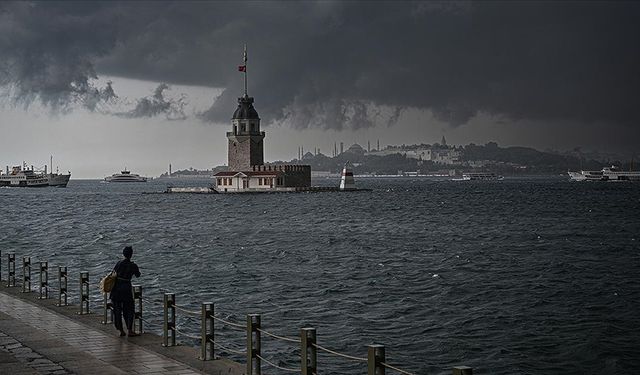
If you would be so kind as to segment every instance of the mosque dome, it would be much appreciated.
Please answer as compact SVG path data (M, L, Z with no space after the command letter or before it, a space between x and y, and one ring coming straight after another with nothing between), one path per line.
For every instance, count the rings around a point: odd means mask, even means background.
M359 154L361 155L365 153L365 151L358 143L354 144L347 149L346 152L355 154Z

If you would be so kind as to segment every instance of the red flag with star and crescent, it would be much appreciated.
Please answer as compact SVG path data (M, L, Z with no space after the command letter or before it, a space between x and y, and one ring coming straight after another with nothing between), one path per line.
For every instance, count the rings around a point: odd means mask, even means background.
M242 72L246 72L247 62L247 56L246 43L244 47L243 59L244 65L242 65L238 66L238 71Z

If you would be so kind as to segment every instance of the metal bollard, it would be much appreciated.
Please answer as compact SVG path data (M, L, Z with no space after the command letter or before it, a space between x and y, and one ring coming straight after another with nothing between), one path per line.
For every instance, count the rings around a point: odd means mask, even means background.
M175 293L164 293L164 309L163 340L163 346L167 347L176 345L175 318L176 318L175 303ZM169 340L169 331L171 331L171 340ZM170 308L171 312L168 312Z
M68 306L68 300L67 302L68 293L68 289L67 266L58 266L58 281L59 291L58 302L57 306Z
M86 271L80 271L80 300L79 298L80 305L80 310L78 314L81 315L89 314L89 273Z
M301 375L312 375L317 374L317 350L314 344L316 344L316 328L302 328L300 333L301 341Z
M385 347L382 345L373 344L368 346L368 375L385 375L385 367L380 363L385 361Z
M7 273L8 271L7 280L7 287L15 287L15 254L13 253L8 253L7 256Z
M454 375L473 375L473 370L471 367L463 366L456 366L458 367L454 367L452 373Z
M134 304L134 314L133 331L142 335L143 331L143 316L142 285L133 285L132 288L133 292ZM136 332L136 325L139 328Z
M205 360L214 359L214 318L213 320L214 312L214 306L212 302L206 302L201 305L202 312L201 319L201 352L200 359Z
M44 261L43 263L42 260L39 264L39 299L49 299L48 270L48 262Z
M22 293L30 293L31 291L31 261L30 257L23 257L23 272Z
M261 318L260 314L247 314L247 375L261 375L261 361L259 357L261 354L261 342L260 331L258 331L261 325Z
M108 324L113 323L112 315L113 309L113 303L109 301L108 293L104 293L103 296L104 297L103 304L103 320L100 322L103 324Z

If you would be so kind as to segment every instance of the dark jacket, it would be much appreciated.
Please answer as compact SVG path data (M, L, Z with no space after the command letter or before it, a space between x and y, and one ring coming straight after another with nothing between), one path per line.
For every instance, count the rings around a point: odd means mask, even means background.
M140 273L138 265L128 259L123 259L116 264L114 268L117 274L117 279L111 292L110 299L113 301L133 301L133 297L131 280L133 276L140 277Z

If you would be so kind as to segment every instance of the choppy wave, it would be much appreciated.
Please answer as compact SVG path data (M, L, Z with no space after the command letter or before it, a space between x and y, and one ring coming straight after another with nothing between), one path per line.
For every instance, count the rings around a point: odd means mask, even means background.
M476 368L476 372L495 374L615 373L640 371L640 246L640 184L581 184L552 179L509 179L498 182L458 182L412 179L370 179L359 181L373 192L253 195L148 195L141 192L160 191L166 186L160 181L127 185L72 180L67 189L4 189L0 192L2 268L6 270L6 252L69 267L71 273L88 269L94 282L116 262L125 243L134 245L134 260L140 265L145 296L159 302L164 291L176 292L177 303L196 310L200 302L213 301L217 312L226 319L244 323L246 313L261 313L263 328L285 336L296 336L304 325L317 327L319 344L352 355L365 357L367 343L385 344L388 362L418 374L449 374L452 366L463 364ZM284 366L297 367L299 348L263 337L263 355ZM327 374L363 374L364 365L320 354L319 367ZM220 327L215 337L233 349L245 345L243 333ZM198 332L198 320L181 316L179 324L191 332ZM160 323L159 306L146 306L149 321ZM96 287L93 296L97 306L100 300Z

